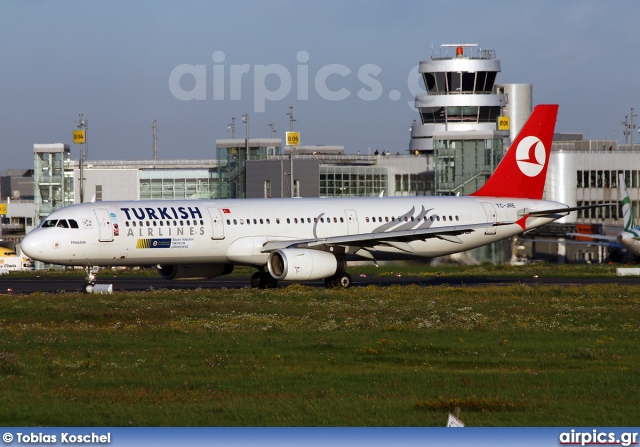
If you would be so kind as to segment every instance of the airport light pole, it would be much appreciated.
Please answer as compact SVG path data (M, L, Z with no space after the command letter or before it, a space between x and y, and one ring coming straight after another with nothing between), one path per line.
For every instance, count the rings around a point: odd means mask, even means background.
M634 138L634 129L635 131L634 117L638 117L637 116L634 112L634 108L631 108L630 121L630 128L629 130L631 138L631 150L633 150Z
M249 158L249 118L248 113L242 115L242 119L243 121L246 125L246 131L245 148L246 154L245 165Z
M294 150L294 146L290 146L290 197L294 198L294 156L293 158ZM293 106L289 106L289 112L286 114L289 116L290 126L290 132L293 132L293 124L296 120L293 117Z
M228 129L231 130L232 138L233 139L235 139L235 117L233 117L231 118L232 122L228 125Z
M82 112L79 116L79 123L77 127L81 132L80 147L79 170L80 177L79 182L79 193L80 203L84 203L84 171L83 173L84 161L87 160L88 162L88 141L87 137L88 131L88 121L83 118ZM75 140L75 134L74 137Z

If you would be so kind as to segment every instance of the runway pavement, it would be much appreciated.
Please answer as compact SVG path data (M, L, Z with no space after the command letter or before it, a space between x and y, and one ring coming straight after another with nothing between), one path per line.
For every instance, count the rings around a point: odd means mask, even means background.
M365 277L353 274L353 287L360 287L370 285L388 286L396 284L401 285L437 286L441 285L466 286L523 284L532 285L576 285L599 284L630 285L640 285L640 277L636 277L576 278L532 278L460 277L431 277L427 278L406 276L383 276L369 275ZM249 277L239 276L229 276L200 281L171 281L156 277L102 274L98 278L98 284L112 284L113 291L175 290L238 288L249 287ZM30 277L18 277L10 274L0 276L0 294L14 293L25 294L39 292L50 293L73 292L80 292L84 282L83 277L70 277L50 275L45 275ZM324 287L324 281L310 281L302 284L317 287ZM281 281L278 286L284 287L292 283Z

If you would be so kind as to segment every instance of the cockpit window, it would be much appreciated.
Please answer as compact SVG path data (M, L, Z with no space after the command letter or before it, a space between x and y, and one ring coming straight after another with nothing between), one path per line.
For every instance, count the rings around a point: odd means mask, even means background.
M45 228L51 227L66 228L79 228L78 222L70 218L69 220L63 219L51 219L43 222L42 227Z

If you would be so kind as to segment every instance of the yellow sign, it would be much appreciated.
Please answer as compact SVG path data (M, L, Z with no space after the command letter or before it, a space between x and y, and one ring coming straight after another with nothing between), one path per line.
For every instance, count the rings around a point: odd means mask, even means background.
M299 132L286 132L286 145L289 146L293 146L300 145L300 137Z
M83 130L74 130L73 133L73 143L77 144L81 144L85 143L85 131Z
M510 118L507 116L499 116L498 119L498 130L502 131L506 130L510 130Z
M6 215L7 213L7 204L0 204L0 215Z

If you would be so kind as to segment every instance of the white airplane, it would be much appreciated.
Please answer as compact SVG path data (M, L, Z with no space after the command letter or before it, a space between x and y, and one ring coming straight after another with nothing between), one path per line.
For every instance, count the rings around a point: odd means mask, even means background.
M624 174L619 173L619 186L622 208L624 227L623 231L615 236L609 235L596 235L580 233L567 233L571 236L586 237L598 241L605 241L602 243L619 244L627 250L631 254L635 256L640 256L640 225L635 225L634 211L631 204L625 181Z
M558 105L538 105L494 173L477 193L464 197L439 196L343 198L301 198L285 199L104 201L72 205L53 212L22 240L21 248L30 258L47 263L70 266L83 266L88 275L85 291L93 291L99 266L134 266L157 265L160 275L167 279L205 279L230 273L235 265L253 266L258 270L251 278L252 287L276 287L278 280L299 281L324 279L327 286L350 287L352 278L346 271L347 261L359 259L380 260L435 257L464 251L505 239L559 219L575 209L561 203L542 200L543 192Z

